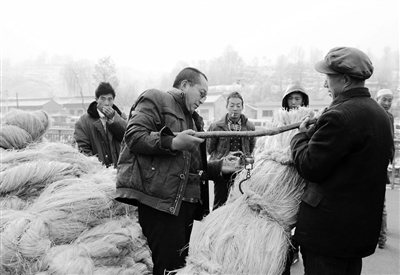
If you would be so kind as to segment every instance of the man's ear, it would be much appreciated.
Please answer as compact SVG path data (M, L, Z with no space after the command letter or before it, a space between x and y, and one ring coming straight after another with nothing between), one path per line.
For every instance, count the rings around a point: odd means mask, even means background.
M182 80L180 84L180 88L182 89L187 87L190 86L190 82L187 80Z
M351 77L347 76L349 75L344 74L343 76L345 80L345 84L350 85L352 81Z

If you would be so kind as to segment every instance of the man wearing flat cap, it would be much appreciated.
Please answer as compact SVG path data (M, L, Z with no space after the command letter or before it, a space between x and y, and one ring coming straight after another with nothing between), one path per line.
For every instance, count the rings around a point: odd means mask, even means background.
M322 61L316 63L315 68L318 72L326 74L324 86L332 96L333 100L329 107L324 111L313 126L307 127L308 118L299 126L299 133L295 135L291 141L292 156L297 172L308 181L299 209L295 238L299 242L304 261L306 275L345 275L361 274L362 258L373 254L376 248L381 225L383 205L386 187L386 170L392 155L391 149L393 145L390 123L384 110L371 96L364 82L373 74L373 66L367 55L358 49L347 47L337 47L330 50Z

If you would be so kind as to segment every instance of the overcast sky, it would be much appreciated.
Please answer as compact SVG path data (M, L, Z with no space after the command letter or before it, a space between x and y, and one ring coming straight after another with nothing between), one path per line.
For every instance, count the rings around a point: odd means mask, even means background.
M227 46L231 45L247 63L255 57L266 57L273 60L280 54L288 54L294 46L303 47L307 53L310 48L322 49L325 55L334 46L352 46L381 55L385 46L389 46L394 50L399 50L399 22L400 12L399 1L334 0L302 1L277 1L272 0L256 1L249 0L179 1L166 0L152 1L127 0L123 1L113 0L102 1L76 0L64 1L60 0L42 1L0 0L1 54L2 59L10 59L13 64L27 58L34 58L46 51L50 57L55 54L91 59L95 61L102 57L111 56L117 66L126 66L145 71L168 71L179 61L210 60L221 55Z

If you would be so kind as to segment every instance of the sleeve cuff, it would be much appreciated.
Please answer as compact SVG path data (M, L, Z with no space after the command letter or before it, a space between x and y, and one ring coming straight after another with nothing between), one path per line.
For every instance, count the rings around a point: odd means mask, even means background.
M171 130L167 127L165 126L161 129L160 134L160 144L163 149L168 149L172 151L170 152L177 152L171 149L172 141L175 136Z

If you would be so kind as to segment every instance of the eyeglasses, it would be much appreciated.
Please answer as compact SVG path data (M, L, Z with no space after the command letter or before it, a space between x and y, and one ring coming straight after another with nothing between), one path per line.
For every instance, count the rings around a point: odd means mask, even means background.
M196 88L199 92L201 97L200 100L206 100L207 96L207 91L206 91L203 89L201 89L197 86L195 85L198 85L190 82L193 86L193 87L197 87Z

